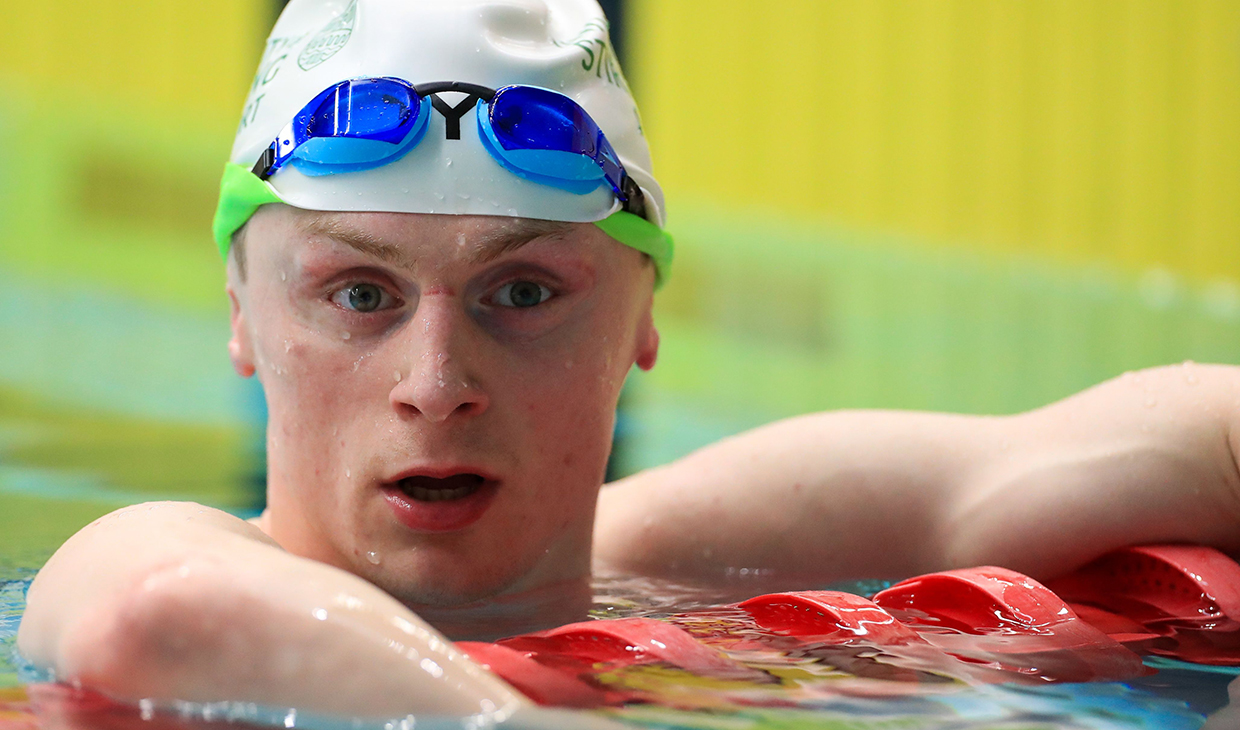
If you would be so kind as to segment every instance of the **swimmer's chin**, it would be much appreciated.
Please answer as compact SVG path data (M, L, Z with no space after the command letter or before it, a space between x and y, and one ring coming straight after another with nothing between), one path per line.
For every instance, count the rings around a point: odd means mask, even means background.
M495 601L526 592L531 576L527 570L512 561L480 561L493 564L473 564L460 558L458 541L451 535L429 534L417 540L419 546L406 555L389 554L383 558L382 565L373 565L367 560L356 561L351 570L379 587L419 615L428 610L452 611Z

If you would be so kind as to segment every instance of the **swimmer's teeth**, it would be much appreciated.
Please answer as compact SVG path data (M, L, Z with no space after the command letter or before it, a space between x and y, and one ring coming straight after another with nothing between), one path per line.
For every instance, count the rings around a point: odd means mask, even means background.
M453 489L433 489L417 486L413 486L405 491L415 499L420 501L433 502L460 499L468 496L478 489L474 484Z

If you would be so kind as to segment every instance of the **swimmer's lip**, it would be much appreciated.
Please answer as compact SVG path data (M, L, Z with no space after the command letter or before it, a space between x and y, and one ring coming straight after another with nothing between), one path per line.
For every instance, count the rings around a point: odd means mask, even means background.
M479 520L488 510L501 483L493 477L493 473L470 466L454 466L448 467L422 466L404 470L382 485L380 489L396 520L413 531L427 533L446 533L465 529ZM414 477L442 479L460 475L474 475L483 478L482 484L468 496L456 499L433 501L422 501L410 498L401 487L402 480Z
M500 481L498 477L488 470L474 466L454 466L445 467L425 466L411 468L385 480L384 485L394 485L405 479L413 477L424 477L438 479L443 479L454 476L465 475L476 475L482 477L486 483L496 483Z

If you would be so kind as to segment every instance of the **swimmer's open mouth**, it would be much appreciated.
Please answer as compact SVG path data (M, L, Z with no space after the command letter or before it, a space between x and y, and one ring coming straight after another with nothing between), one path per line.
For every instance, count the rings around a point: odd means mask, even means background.
M487 481L482 475L468 474L457 474L442 478L423 476L413 476L400 479L397 483L398 488L407 496L420 502L436 502L463 499L477 492Z

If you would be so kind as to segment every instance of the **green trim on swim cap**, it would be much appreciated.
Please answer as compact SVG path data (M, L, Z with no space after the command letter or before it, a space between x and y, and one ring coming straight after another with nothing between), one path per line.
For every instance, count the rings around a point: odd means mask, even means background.
M231 245L233 234L242 227L262 205L283 202L267 184L243 166L235 163L226 163L220 186L220 195L213 223L213 235L222 257L226 258Z
M648 255L653 259L656 269L656 289L661 287L669 275L674 251L674 243L671 236L652 222L632 213L619 211L596 223L599 228L616 240Z
M220 195L213 223L213 235L222 257L226 258L234 235L260 207L267 204L283 202L267 184L242 165L226 163L220 187ZM595 224L605 233L620 242L650 256L656 266L656 288L661 287L669 275L675 245L670 235L653 223L632 213L620 211Z

